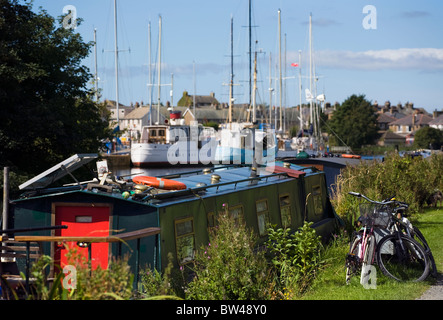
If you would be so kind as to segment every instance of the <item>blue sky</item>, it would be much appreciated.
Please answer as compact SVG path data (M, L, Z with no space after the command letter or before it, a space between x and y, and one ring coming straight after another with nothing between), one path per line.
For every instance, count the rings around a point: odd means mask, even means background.
M283 77L286 77L283 104L291 107L299 103L298 70L289 64L299 61L299 49L302 53L303 88L308 88L309 14L312 13L315 69L318 76L317 94L324 93L328 102L342 102L352 94L365 94L368 100L383 103L388 100L393 104L411 102L430 111L443 109L443 4L441 0L406 1L366 0L278 0L252 0L252 31L253 51L258 51L258 80L257 101L269 104L269 56L273 79L278 75L278 9L281 15ZM127 105L139 101L148 102L150 98L148 87L148 23L151 23L152 64L157 63L159 16L162 16L161 101L170 100L171 78L173 73L173 100L174 106L186 89L191 94L206 95L213 91L220 102L228 102L230 67L230 21L232 15L234 23L234 94L237 102L249 102L248 47L248 0L156 0L118 0L118 27L120 102ZM77 15L84 20L76 29L86 41L93 41L93 29L97 28L99 86L103 91L103 98L115 100L114 55L114 0L34 0L34 10L41 6L53 17L61 16L66 5L75 6ZM370 12L363 13L363 8L371 4L376 10L376 29L365 28L363 22ZM273 104L279 104L278 82L273 81ZM94 73L94 56L92 52L85 64ZM152 100L157 102L157 88L153 89ZM157 73L154 80L157 85Z

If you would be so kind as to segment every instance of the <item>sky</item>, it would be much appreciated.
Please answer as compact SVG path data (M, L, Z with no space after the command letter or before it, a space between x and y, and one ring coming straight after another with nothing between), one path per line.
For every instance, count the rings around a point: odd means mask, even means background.
M300 70L303 90L302 102L306 103L304 90L309 87L309 18L312 13L312 32L313 62L317 79L314 94L324 94L328 103L342 102L352 94L364 94L369 101L383 104L388 100L394 105L412 102L414 106L428 111L443 110L443 1L439 0L351 0L252 0L251 18L252 52L257 52L257 103L280 105L280 69L282 76L282 105L291 107L298 104L300 99L299 82ZM212 91L219 102L228 102L231 58L231 17L233 22L234 99L236 103L249 103L249 0L117 0L117 16L119 63L119 102L126 105L137 102L156 103L158 98L158 77L159 21L161 16L161 47L160 100L164 103L170 100L174 106L187 90L189 94L209 95ZM62 17L65 6L74 6L76 15L83 20L75 29L86 42L93 41L95 28L97 37L97 61L93 50L84 63L94 73L96 60L102 99L116 100L114 22L114 0L33 0L33 10L38 11L40 6L54 17ZM152 75L149 80L149 59L150 55ZM291 63L298 63L299 67L292 67Z

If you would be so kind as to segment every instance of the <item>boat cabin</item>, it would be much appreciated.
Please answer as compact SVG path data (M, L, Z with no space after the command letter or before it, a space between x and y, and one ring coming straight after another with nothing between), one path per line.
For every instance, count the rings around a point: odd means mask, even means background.
M168 265L168 254L172 253L174 266L178 266L192 262L196 250L208 243L208 230L216 225L216 216L225 210L235 217L243 220L264 242L268 223L297 230L305 220L314 222L313 227L325 240L334 232L338 221L330 201L323 172L287 163L277 163L273 166L255 168L251 166L216 166L161 178L179 182L187 186L183 190L163 190L136 184L131 180L123 180L105 175L90 181L49 188L49 184L62 176L71 175L75 168L97 158L90 155L76 155L20 186L24 193L19 199L10 201L8 227L11 231L7 239L26 242L35 241L41 245L44 254L49 255L58 263L62 265L69 263L65 257L67 250L74 247L91 260L93 269L98 266L106 268L112 257L130 255L129 263L136 276L140 268L147 266L161 270ZM22 230L19 234L12 230Z

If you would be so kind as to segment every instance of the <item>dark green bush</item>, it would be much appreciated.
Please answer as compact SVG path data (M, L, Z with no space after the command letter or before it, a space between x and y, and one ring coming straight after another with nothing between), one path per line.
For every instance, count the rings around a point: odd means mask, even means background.
M349 166L342 170L341 174L336 178L335 187L332 196L332 202L337 213L350 226L358 216L358 205L362 200L347 194L351 191L362 193L372 199L380 201L389 197L395 196L397 200L407 202L410 206L409 212L413 214L419 211L426 205L426 201L430 195L434 193L436 189L443 190L443 184L442 180L443 172L443 155L434 154L430 157L426 158L418 157L400 157L397 153L393 153L386 157L384 162L362 162L357 166Z

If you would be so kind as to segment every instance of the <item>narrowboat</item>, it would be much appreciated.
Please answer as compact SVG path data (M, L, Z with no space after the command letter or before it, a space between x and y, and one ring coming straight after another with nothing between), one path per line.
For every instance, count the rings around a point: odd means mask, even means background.
M69 246L77 247L81 254L88 255L93 268L99 266L106 268L111 258L128 254L130 266L135 274L142 267L148 266L162 271L168 264L168 254L173 256L173 263L176 267L192 262L196 250L208 243L208 231L216 225L216 218L219 213L226 210L234 217L243 218L249 228L253 229L262 242L266 239L267 225L271 224L296 230L305 220L313 222L312 227L326 240L335 230L339 221L330 202L324 172L288 163L276 162L265 167L254 167L250 165L216 166L159 178L187 186L176 190L166 190L142 184L146 179L140 176L125 180L108 174L102 167L97 167L96 178L80 183L73 174L74 169L96 159L97 155L79 154L50 169L20 186L24 193L17 199L9 201L8 230L8 240L39 243L44 254L49 255L60 265L68 263L64 257ZM74 178L75 183L49 188L50 184L65 176Z

